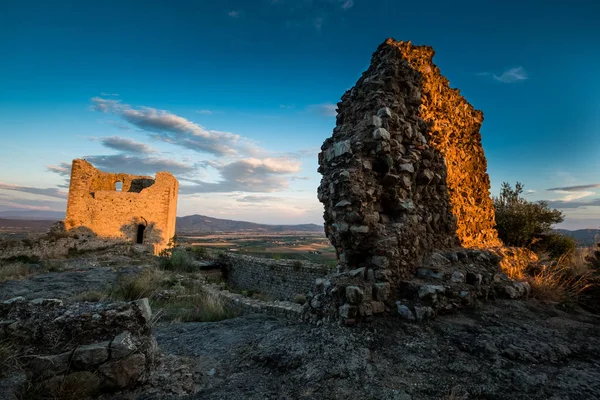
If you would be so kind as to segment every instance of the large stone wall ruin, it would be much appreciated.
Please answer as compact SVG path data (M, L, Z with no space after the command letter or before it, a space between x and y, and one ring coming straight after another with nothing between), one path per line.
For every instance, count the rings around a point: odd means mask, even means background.
M309 320L339 320L347 324L370 319L372 315L393 312L408 320L424 320L440 312L471 305L478 299L499 296L514 298L526 295L529 289L526 284L512 281L502 272L502 267L522 260L503 251L495 229L495 217L479 130L483 120L483 114L471 106L449 83L432 61L434 53L433 48L387 39L373 54L370 66L353 87L344 94L337 108L337 122L332 136L325 141L319 154L319 172L323 175L317 196L324 205L325 232L336 249L339 265L337 272L318 280L309 294L303 316Z
M459 247L482 248L501 245L496 233L493 206L489 193L490 185L479 131L483 118L482 113L474 109L449 83L432 61L434 50L427 46L415 46L410 43L388 39L374 53L370 66L353 88L347 91L338 105L337 123L332 136L324 142L319 158L319 171L323 176L318 192L318 198L325 206L325 231L337 251L340 263L351 268L367 266L382 280L403 278L413 273L417 265L433 250Z
M65 228L69 230L79 227L86 227L100 237L115 238L125 238L134 243L152 244L156 254L166 247L169 241L175 234L176 212L178 193L178 182L173 175L167 172L158 172L155 177L129 175L123 173L113 174L100 171L83 159L75 159L72 166L68 202L65 223ZM122 186L121 191L117 191L116 185L119 181Z

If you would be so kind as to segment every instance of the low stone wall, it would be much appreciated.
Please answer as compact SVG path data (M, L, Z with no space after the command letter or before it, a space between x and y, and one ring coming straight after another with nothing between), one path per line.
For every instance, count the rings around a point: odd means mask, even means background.
M147 299L130 302L100 303L78 303L65 307L60 299L39 299L27 301L21 296L0 303L0 341L14 343L22 349L21 359L32 388L37 392L47 394L49 398L61 398L66 387L73 391L70 398L87 398L103 393L132 388L146 381L153 368L157 347L155 339L151 334L151 311Z
M241 315L246 314L260 313L275 316L281 317L293 320L299 320L302 315L303 309L302 305L286 301L276 301L270 302L249 298L240 294L230 292L226 290L222 290L216 285L205 286L206 290L214 296L218 298L230 309L236 313Z
M252 290L260 292L279 300L294 300L296 295L304 295L311 289L316 279L326 276L330 272L327 267L318 264L296 260L273 260L241 255L233 255L229 254L223 260L228 284L234 288L241 290Z

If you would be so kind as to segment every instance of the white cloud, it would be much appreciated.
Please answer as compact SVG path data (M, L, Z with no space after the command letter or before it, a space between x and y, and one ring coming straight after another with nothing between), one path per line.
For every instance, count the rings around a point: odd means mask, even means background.
M562 187L557 187L546 189L547 191L566 192L580 191L584 191L588 189L600 188L600 184L589 184L585 185L577 185Z
M48 171L53 172L65 177L70 177L71 171L71 163L62 162L58 165L50 165L46 167Z
M342 6L340 7L345 10L350 8L354 6L353 0L340 0L341 4L343 2Z
M214 168L219 174L221 179L217 182L210 182L198 180L188 180L194 185L180 185L180 194L208 193L213 192L263 192L267 193L286 190L289 186L290 178L286 176L300 171L300 163L296 160L284 157L277 158L267 158L263 159L249 158L239 160L228 163L222 163L211 161L207 161L203 163L204 166Z
M595 192L589 191L578 191L574 192L562 190L555 190L556 194L557 193L566 195L561 199L560 198L561 201L568 202L586 197L590 196L595 194Z
M236 147L248 145L247 141L236 134L214 130L209 130L198 124L164 110L160 110L149 107L140 107L136 108L118 101L95 97L91 99L93 104L91 108L98 111L117 115L129 123L147 132L151 133L151 137L169 143L187 148L191 150L221 156L237 154Z
M283 200L281 197L267 196L247 195L240 198L236 199L237 202L250 203L256 203L275 202L279 202Z
M313 19L313 25L317 31L319 31L321 30L324 23L324 18L322 17L318 17Z
M103 145L109 148L120 151L132 153L145 154L155 153L155 151L149 146L143 143L135 141L131 139L117 136L113 136L109 137L106 137L98 139Z
M17 185L0 182L0 190L5 190L14 191L33 194L64 199L66 199L68 195L67 192L61 191L56 188L39 188L24 186Z
M229 12L228 11L228 16L233 18L237 18L241 16L242 15L242 11L237 10L233 10Z
M337 114L337 105L330 103L322 103L324 104L320 104L310 105L306 108L310 111L322 116L335 117Z
M213 115L214 113L213 111L209 110L198 110L197 112L202 115Z
M505 83L512 83L528 79L528 74L526 70L521 66L512 68L505 71L499 76L495 74L493 76L494 79L500 82Z
M196 172L196 166L161 157L138 156L125 154L117 154L115 155L105 155L85 156L85 160L89 162L97 168L107 172L124 172L132 174L147 175L153 175L157 172L163 171L167 171L177 175L188 175Z

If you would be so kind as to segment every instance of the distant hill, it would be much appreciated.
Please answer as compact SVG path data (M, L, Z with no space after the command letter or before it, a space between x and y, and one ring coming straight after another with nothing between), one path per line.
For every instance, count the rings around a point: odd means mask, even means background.
M191 216L179 217L177 219L176 228L178 232L209 232L226 231L230 232L245 231L256 231L273 232L290 231L313 232L324 232L323 226L314 224L286 225L275 225L261 224L248 222L214 218L201 215L189 215Z
M10 219L0 218L0 232L19 232L23 231L30 232L45 232L51 227L55 220L40 220L34 219L30 220L20 219Z
M576 230L572 231L563 229L556 229L556 231L573 238L582 246L593 246L596 242L596 235L600 240L600 229L584 229Z
M10 219L35 220L50 220L54 221L63 220L65 217L65 212L49 211L27 210L15 210L13 211L0 211L0 218L6 219Z
M311 232L323 232L323 226L314 224L284 225L277 225L261 224L248 222L214 218L201 215L192 215L183 217L177 217L176 228L178 232L226 232L249 231L279 232L286 231ZM19 230L37 230L49 228L53 222L65 219L65 213L44 211L4 211L0 213L0 228L6 231L12 228Z

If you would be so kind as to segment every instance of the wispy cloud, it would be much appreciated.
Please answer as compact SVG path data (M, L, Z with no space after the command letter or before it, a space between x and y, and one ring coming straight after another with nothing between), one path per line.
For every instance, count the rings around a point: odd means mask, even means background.
M504 83L513 83L524 80L528 80L528 74L524 67L520 66L518 67L512 68L505 71L500 75L493 74L493 78L497 81Z
M242 16L243 12L244 11L238 10L231 10L233 11L229 11L227 15L232 18L238 18Z
M341 2L342 4L341 8L345 10L348 9L352 8L354 4L353 0L340 0L340 4Z
M112 136L110 137L106 137L98 139L104 146L119 151L140 154L150 154L156 152L151 147L143 143L128 138L116 136Z
M62 162L58 165L49 165L46 167L48 171L53 172L65 177L69 178L71 173L71 163Z
M7 209L5 208L16 209L39 210L63 210L66 204L65 199L52 200L46 199L41 200L39 199L33 199L17 198L0 193L0 208Z
M593 207L597 206L600 207L600 198L596 198L588 201L575 201L557 200L553 200L547 201L548 205L552 208L563 209L572 209L588 207Z
M185 175L194 173L196 170L196 166L192 164L188 164L165 158L159 157L138 156L126 154L118 154L114 155L102 155L88 156L84 157L88 162L92 163L95 167L107 172L125 172L133 174L146 175L153 175L157 172L163 171L167 171L177 175Z
M214 113L213 111L209 110L197 110L198 113L202 115L213 115Z
M313 25L314 27L317 31L321 31L322 28L324 23L324 17L317 17L313 19Z
M61 191L56 188L40 188L24 186L17 185L0 182L0 190L7 190L25 193L40 195L57 198L66 199L68 195L67 192Z
M284 199L280 197L268 196L247 195L240 198L236 199L237 202L252 203L261 203L270 202L281 201Z
M580 185L561 187L557 187L545 189L548 191L555 191L570 192L585 191L589 189L600 188L600 182L595 184Z
M271 192L282 191L288 188L290 180L288 175L296 173L300 171L300 163L294 159L283 157L262 159L250 158L234 161L230 163L221 163L213 161L208 161L204 162L204 166L214 168L220 174L221 180L217 182L209 182L198 180L191 181L194 185L180 185L180 194L187 194L217 192Z
M209 130L187 119L163 110L147 107L141 107L135 108L119 101L94 97L92 101L92 110L117 115L127 122L151 134L153 138L198 152L208 153L219 156L232 155L237 155L236 147L249 146L248 142L236 134L214 130Z
M120 95L116 93L109 93L101 92L101 95L106 97L110 96L117 97Z
M322 116L335 117L337 114L337 110L336 112L337 107L335 104L329 103L324 103L322 104L308 105L307 110Z

